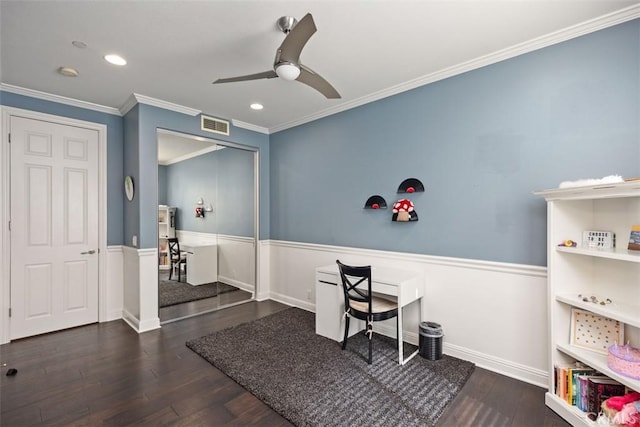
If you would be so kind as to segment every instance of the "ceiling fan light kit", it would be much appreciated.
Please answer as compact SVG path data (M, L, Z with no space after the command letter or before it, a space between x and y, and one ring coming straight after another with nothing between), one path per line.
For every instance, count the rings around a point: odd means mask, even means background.
M275 70L277 75L282 78L286 80L291 81L295 80L299 77L300 73L300 68L293 64L289 63L282 63L277 65Z
M295 80L307 85L323 94L327 99L337 99L342 97L331 84L318 74L309 68L301 64L299 58L302 50L310 38L317 30L312 15L307 13L298 23L294 17L285 16L278 19L277 24L281 31L287 35L277 51L272 70L243 76L217 79L214 84L280 77L289 81Z

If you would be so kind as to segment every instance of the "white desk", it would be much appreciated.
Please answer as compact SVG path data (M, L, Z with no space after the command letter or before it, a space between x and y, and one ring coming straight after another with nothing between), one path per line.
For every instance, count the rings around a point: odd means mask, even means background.
M186 282L195 286L215 282L218 280L217 265L217 247L215 244L203 243L189 243L180 245L182 251L187 253L187 275Z
M341 281L337 264L316 268L316 333L339 342L343 341L344 331L344 299ZM372 267L372 292L395 297L398 303L398 321L399 325L398 340L399 364L403 365L417 354L417 350L407 357L403 359L403 326L402 317L403 308L412 303L418 301L420 305L420 322L422 318L422 300L424 293L422 277L416 272L397 269ZM350 323L349 336L353 335L364 328L364 322L352 318ZM415 327L417 331L419 327L417 323Z

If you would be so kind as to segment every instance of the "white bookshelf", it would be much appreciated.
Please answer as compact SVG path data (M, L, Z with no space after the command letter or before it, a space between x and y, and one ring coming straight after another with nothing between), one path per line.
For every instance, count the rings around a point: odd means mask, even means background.
M159 267L162 271L170 268L167 238L175 237L175 220L176 208L164 205L159 205L158 210L158 257Z
M549 387L545 400L547 405L574 426L595 424L587 418L585 413L570 405L553 393L556 387L553 367L578 361L597 370L636 391L640 391L640 381L613 372L607 366L607 355L572 345L570 341L571 313L573 308L590 311L595 314L619 321L624 324L625 340L636 347L640 346L640 251L627 250L630 229L633 224L640 224L640 181L608 185L539 191L534 194L544 197L547 202L548 273ZM587 230L615 232L616 249L594 249L582 247L582 232ZM611 302L604 305L583 300L583 296L596 296L599 302L610 298ZM577 247L557 246L567 240L577 241Z

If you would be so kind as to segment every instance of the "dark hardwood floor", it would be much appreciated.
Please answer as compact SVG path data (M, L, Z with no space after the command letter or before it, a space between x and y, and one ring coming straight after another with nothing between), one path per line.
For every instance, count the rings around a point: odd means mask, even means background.
M184 341L218 330L265 316L288 307L272 301L251 302L200 316L165 325L159 330L138 334L122 321L97 324L21 340L0 346L0 355L3 365L0 380L0 424L4 427L45 425L60 426L134 425L139 426L173 425L178 426L285 426L290 424L267 406L186 347ZM545 406L543 389L478 368L439 421L439 426L567 426L564 421ZM9 368L19 369L17 375L10 377L4 376Z

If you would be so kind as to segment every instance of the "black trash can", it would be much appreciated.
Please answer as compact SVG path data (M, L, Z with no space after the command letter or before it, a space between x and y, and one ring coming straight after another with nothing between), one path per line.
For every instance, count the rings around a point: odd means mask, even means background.
M442 342L444 334L440 324L433 322L420 322L419 327L419 354L423 357L429 360L440 360L442 357Z

